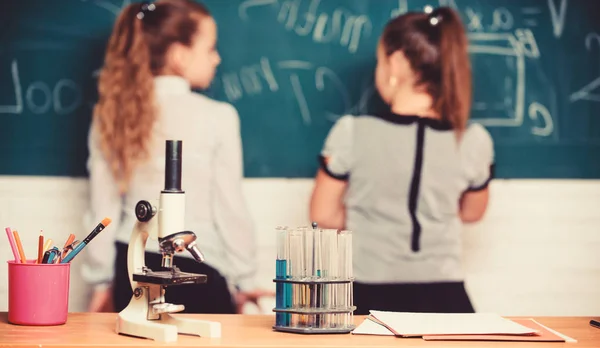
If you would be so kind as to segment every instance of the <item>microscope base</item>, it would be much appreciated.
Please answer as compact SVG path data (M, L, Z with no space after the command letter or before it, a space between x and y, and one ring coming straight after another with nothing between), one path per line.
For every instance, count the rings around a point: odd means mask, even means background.
M121 334L152 339L158 342L176 342L179 333L211 338L217 338L221 337L221 324L217 322L187 318L179 316L173 316L169 313L156 311L155 305L158 303L164 303L164 291L163 286L154 284L140 284L141 286L137 288L128 306L122 311L118 315L116 326L116 333ZM171 309L165 308L169 312L179 311L183 309L183 306L174 305Z
M221 324L217 322L170 316L170 314L161 314L161 318L157 320L148 320L144 318L128 318L121 313L118 315L116 333L127 335L151 339L161 343L176 342L178 334L187 334L210 338L217 338L221 337Z

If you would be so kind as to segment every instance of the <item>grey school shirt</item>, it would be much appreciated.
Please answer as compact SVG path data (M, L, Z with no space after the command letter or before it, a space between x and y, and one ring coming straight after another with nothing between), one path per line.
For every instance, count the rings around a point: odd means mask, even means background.
M485 189L491 179L494 153L492 140L488 132L480 124L470 124L459 141L450 127L438 120L404 115L384 114L377 116L345 116L338 120L330 131L321 154L321 166L327 174L337 179L349 181L345 197L346 217L346 228L353 231L353 265L356 281L367 283L415 283L460 281L464 279L461 263L461 235L462 223L459 216L459 200L464 191Z

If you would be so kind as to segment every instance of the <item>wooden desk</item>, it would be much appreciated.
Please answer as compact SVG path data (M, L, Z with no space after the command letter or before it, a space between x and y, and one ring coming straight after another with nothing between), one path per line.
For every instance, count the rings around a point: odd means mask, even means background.
M265 347L465 347L495 347L499 348L510 347L539 347L600 348L600 330L589 325L590 318L580 317L546 317L534 318L541 323L577 340L578 343L505 342L428 342L418 338L403 338L346 334L328 335L308 335L285 333L273 331L274 315L194 315L195 317L222 322L222 338L216 339L179 335L177 343L165 344L169 346L250 347L256 348ZM86 347L108 346L112 348L123 347L148 347L165 345L149 340L115 334L116 313L71 313L66 324L61 326L39 327L16 326L7 323L7 313L0 313L0 347ZM356 324L361 323L364 317L356 317Z

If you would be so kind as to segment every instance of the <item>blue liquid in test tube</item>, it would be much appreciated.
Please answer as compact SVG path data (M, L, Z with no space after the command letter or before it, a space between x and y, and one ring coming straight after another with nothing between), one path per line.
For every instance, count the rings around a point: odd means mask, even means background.
M286 227L277 227L277 248L276 271L276 279L285 279L289 278L288 273L288 259L289 255L288 250L288 235ZM289 308L291 304L291 284L277 282L276 285L276 308L281 309ZM290 314L288 313L276 312L276 326L290 326Z

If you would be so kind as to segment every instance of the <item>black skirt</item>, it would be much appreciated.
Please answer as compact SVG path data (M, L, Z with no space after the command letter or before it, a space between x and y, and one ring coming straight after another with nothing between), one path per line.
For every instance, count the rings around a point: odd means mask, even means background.
M183 272L207 274L207 284L191 284L171 286L166 288L165 299L167 303L182 304L186 307L183 313L205 313L232 314L236 313L236 307L224 277L215 269L205 264L199 263L192 259L184 257L175 257L174 264ZM116 242L117 253L115 264L115 276L113 290L113 294L115 310L119 312L127 306L132 296L132 292L127 269L127 244ZM146 266L152 269L158 269L161 263L162 255L155 253L146 252L145 257Z
M369 310L379 310L384 311L407 312L450 313L474 313L474 309L470 301L463 282L418 283L400 284L368 284L355 282L353 287L354 295L354 303L357 309L354 313L358 315L365 315L369 314Z

